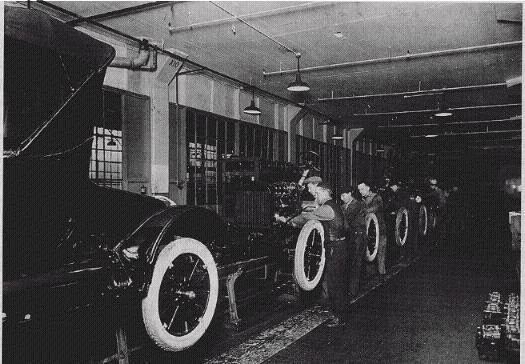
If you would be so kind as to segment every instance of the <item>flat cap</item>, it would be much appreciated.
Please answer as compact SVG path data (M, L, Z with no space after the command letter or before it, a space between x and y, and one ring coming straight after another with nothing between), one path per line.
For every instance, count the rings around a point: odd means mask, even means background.
M318 176L311 176L307 178L304 181L305 184L312 183L320 183L322 182L322 178Z
M332 189L330 184L327 182L320 182L317 186L318 189L322 189L326 190L330 192L330 194L332 193Z

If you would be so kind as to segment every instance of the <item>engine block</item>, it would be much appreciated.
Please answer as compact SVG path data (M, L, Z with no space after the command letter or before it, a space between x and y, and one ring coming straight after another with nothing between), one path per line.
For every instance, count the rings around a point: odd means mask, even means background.
M520 300L518 295L514 293L509 294L506 301L504 302L499 292L491 292L485 306L483 313L483 318L482 325L478 326L476 336L476 346L480 359L485 360L497 361L519 353L520 347Z

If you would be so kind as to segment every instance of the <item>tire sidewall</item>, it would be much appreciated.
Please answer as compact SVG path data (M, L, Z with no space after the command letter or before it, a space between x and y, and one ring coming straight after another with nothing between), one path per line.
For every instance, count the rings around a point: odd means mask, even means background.
M293 276L296 283L302 290L311 291L317 287L321 280L324 270L326 260L325 249L325 233L324 228L321 222L316 220L310 220L302 228L297 239L294 256L294 272ZM305 265L304 256L306 248L306 243L309 236L313 230L318 230L321 238L322 249L321 256L321 260L319 266L319 270L313 280L308 280L304 272Z
M217 267L211 253L204 244L194 239L188 238L182 238L171 242L160 252L155 264L151 282L148 289L148 293L142 302L142 310L143 318L147 333L159 347L169 351L180 351L188 348L192 346L203 336L210 324L213 318L218 299L219 288ZM172 335L164 328L160 319L159 310L159 296L160 288L164 275L172 263L179 255L188 253L195 254L202 260L207 267L208 275L210 283L210 291L206 309L198 324L191 332L184 336L176 336Z
M428 217L428 210L426 206L422 204L419 209L419 210L418 231L420 235L421 236L425 237L428 233L429 224ZM423 229L420 223L421 219L421 215L424 215L424 227Z
M398 246L404 246L406 243L408 235L409 227L409 216L408 209L404 207L401 207L396 214L395 229L395 241ZM402 219L405 219L405 230L404 237L402 240L399 231L399 227Z
M377 217L374 213L368 213L366 216L365 222L366 230L367 241L367 245L365 249L365 258L367 262L372 262L376 259L378 251L379 245L379 238L380 240L379 231L379 225ZM373 253L371 255L368 246L368 232L370 227L370 223L373 221L375 225L376 234L375 241L375 248Z

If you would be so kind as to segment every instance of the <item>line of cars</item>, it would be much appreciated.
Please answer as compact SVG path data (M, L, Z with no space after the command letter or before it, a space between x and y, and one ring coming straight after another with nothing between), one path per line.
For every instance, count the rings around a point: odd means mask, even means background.
M278 277L290 273L296 285L305 291L313 291L320 283L325 263L323 223L310 221L301 231L275 223L257 226L260 221L271 221L275 213L293 216L301 211L302 182L284 181L272 183L261 190L237 191L235 199L241 221L226 222L213 211L193 206L174 206L170 201L97 186L90 181L88 173L93 125L102 114L102 86L106 69L115 55L114 49L38 11L17 6L5 5L4 179L3 272L3 320L4 336L20 325L45 325L50 320L95 306L119 310L130 305L139 309L144 330L155 344L166 351L182 351L195 345L206 332L217 313L217 308L226 291L231 315L235 317L235 278L250 264L263 264L264 280L273 285ZM433 225L432 212L411 196L394 215L395 241L399 247L409 246L414 224L412 216L417 216L419 233L424 237ZM367 220L370 243L366 259L371 262L376 259L378 239L377 219L370 215Z
M14 4L5 6L4 180L3 269L3 308L2 317L5 342L17 327L30 325L41 326L80 311L93 307L121 310L130 305L140 310L144 330L159 347L168 351L182 351L195 345L206 332L216 313L222 292L226 290L230 299L234 292L235 275L254 262L271 261L276 264L265 264L264 280L272 281L278 271L291 270L298 285L306 290L315 289L323 272L324 257L322 225L309 226L300 233L275 224L255 230L248 224L228 224L213 211L195 206L176 206L156 198L97 186L88 179L93 125L102 115L102 86L106 69L116 54L114 49L41 12ZM293 205L301 184L289 182L283 189L276 185L272 189L242 196L242 203L265 201L272 208L293 210L293 206L283 206L284 199ZM260 205L251 205L252 215L257 221ZM292 265L288 264L290 252L296 252ZM16 348L7 344L9 353ZM230 310L236 303L230 300Z

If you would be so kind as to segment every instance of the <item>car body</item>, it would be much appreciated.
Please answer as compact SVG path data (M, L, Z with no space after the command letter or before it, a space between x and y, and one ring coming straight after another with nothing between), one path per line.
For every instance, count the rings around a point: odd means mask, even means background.
M194 206L174 206L171 201L98 186L91 182L88 175L93 131L96 120L102 117L102 88L105 72L115 55L113 48L41 12L15 5L5 7L5 74L4 123L3 326L5 335L9 335L10 329L28 323L43 324L88 307L98 306L104 309L130 302L141 310L144 327L153 341L164 350L179 351L191 347L202 337L214 316L219 295L219 274L229 274L262 257L279 262L278 255L285 250L281 233L288 234L284 244L297 238L298 232L292 233L273 224L259 231L227 224L213 211ZM256 192L282 210L283 191L266 190ZM284 193L295 195L297 184L287 184ZM305 259L309 245L303 240L301 261ZM272 218L274 212L266 211L265 221Z

